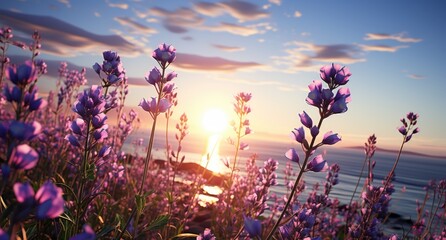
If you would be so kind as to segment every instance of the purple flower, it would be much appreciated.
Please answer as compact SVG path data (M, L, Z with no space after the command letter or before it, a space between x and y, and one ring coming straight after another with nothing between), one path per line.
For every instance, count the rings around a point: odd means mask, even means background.
M166 82L168 82L172 80L177 77L178 74L174 72L170 72L167 76L166 78Z
M247 232L248 232L249 236L249 237L253 238L257 237L261 237L261 227L262 229L261 223L259 220L253 219L250 217L248 217L244 216L244 227Z
M28 170L33 168L36 166L37 162L39 156L37 152L27 144L21 144L14 148L13 153L12 152L10 163L13 168L18 169Z
M323 159L322 155L318 155L309 162L306 167L307 171L311 171L316 172L325 171L328 169L328 165L326 161Z
M215 234L212 234L210 229L206 228L203 233L198 236L197 236L196 240L216 240L215 236L213 235Z
M9 235L0 228L0 240L9 240L10 239Z
M236 98L238 101L237 97L238 98L244 102L246 102L250 101L251 97L252 99L252 94L250 93L240 92L236 97Z
M3 93L5 97L8 102L12 102L19 103L21 100L22 92L20 88L16 86L14 86L10 88L5 84L5 85L3 88Z
M402 126L398 128L398 130L402 135L406 135L407 134L407 130L406 127Z
M59 217L64 211L64 205L63 192L61 188L57 187L51 182L47 181L40 187L35 196L37 203L37 210L36 214L38 218L42 219L49 218L53 219Z
M315 138L319 133L319 128L317 126L313 126L310 130L312 137Z
M176 50L172 45L168 45L164 43L162 44L160 44L157 49L153 51L152 56L154 59L158 61L162 68L166 68L168 63L169 64L171 63L175 60L176 56Z
M249 148L249 144L242 142L241 141L239 148L241 150L248 150Z
M295 128L295 131L292 131L295 140L300 143L304 143L303 142L305 139L305 132L303 128L304 127L299 127L301 128Z
M96 239L96 235L93 229L87 224L86 223L83 227L83 232L72 237L68 240L94 240Z
M14 66L9 66L7 70L6 71L6 78L7 78L16 85L23 87L37 79L37 70L32 62L28 60L23 64L17 67L18 66L12 65Z
M24 141L29 141L31 140L39 134L40 134L42 126L36 121L35 121L31 123L24 123L19 121L13 120L9 120L11 121L0 121L0 138L2 138L6 140L8 138L12 138L13 140Z
M75 147L81 147L81 146L78 139L73 135L71 134L67 135L66 134L65 138L68 142L69 141L70 144Z
M341 139L336 132L334 135L332 131L330 131L328 132L324 135L322 143L324 144L331 145L332 145L340 141L341 141Z
M334 64L330 65L324 66L320 69L320 75L321 79L327 83L330 87L332 89L340 85L345 85L349 80L349 76L350 78L351 74L348 68L344 67L342 67L338 64Z
M100 113L96 115L95 115L92 120L92 126L95 128L100 128L104 126L106 119L107 121L107 117L104 113Z
M78 135L82 135L83 129L84 131L85 125L86 125L84 120L80 118L76 118L78 119L73 120L70 127L73 133Z
M165 112L170 108L171 104L167 99L161 99L157 110L157 103L156 98L152 97L152 99L151 101L147 101L147 100L143 98L138 106L141 106L143 109L144 110L154 115Z
M334 114L346 112L348 110L347 105L347 103L349 103L351 99L350 94L350 92L348 88L340 88L337 93L332 102L330 108L331 113L335 113Z
M84 120L88 120L92 117L104 111L106 102L103 100L102 93L102 87L96 85L92 85L91 88L84 90L84 92L78 96L78 100L74 104L73 111L80 115Z
M29 201L31 198L33 201L35 193L31 185L27 182L25 183L15 183L13 187L14 192L17 200L19 203L24 203L25 201Z
M162 91L166 94L168 94L172 93L172 92L175 88L175 83L171 82L167 82L169 83L166 83L163 87Z
M151 71L146 74L145 78L148 83L152 85L158 84L158 83L162 81L162 75L158 68L154 67Z
M299 163L299 157L295 149L293 148L292 148L288 150L285 154L286 157L290 160L294 162Z
M312 120L308 114L304 111L303 112L303 113L299 115L301 122L305 127L310 128L314 125L313 124Z
M310 90L310 91L306 99L306 102L311 105L317 107L321 107L322 101L322 82L317 80L315 80L308 86Z
M47 105L47 101L41 98L36 99L38 94L37 91L38 90L37 87L34 87L33 91L31 93L27 92L25 93L24 100L24 105L27 106L28 106L29 111L34 111L43 108Z

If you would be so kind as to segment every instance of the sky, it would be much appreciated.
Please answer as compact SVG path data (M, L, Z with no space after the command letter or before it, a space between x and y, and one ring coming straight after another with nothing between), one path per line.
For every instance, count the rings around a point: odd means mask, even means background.
M352 100L346 113L335 115L325 120L321 132L332 131L343 137L340 146L362 146L370 134L377 134L379 147L397 150L402 138L397 129L401 124L399 120L412 110L420 115L418 123L421 132L410 141L406 149L426 153L446 156L445 94L446 82L444 78L446 31L445 1L388 0L364 1L350 0L330 1L314 0L310 1L260 0L177 1L131 0L126 1L106 0L87 1L61 0L0 0L0 26L12 26L16 39L29 43L33 30L38 30L42 39L41 58L47 62L49 71L40 84L40 90L44 93L54 89L58 66L61 61L67 61L69 69L87 68L89 84L100 84L91 67L95 62L102 63L102 52L106 50L116 51L121 57L130 85L126 105L137 110L140 99L155 96L155 92L144 79L145 74L156 65L150 54L161 43L171 44L177 49L177 60L168 68L178 73L175 83L177 87L179 102L175 112L177 119L183 111L189 116L190 134L199 134L204 131L200 120L205 112L212 108L222 109L230 119L235 117L232 110L233 96L240 92L250 92L253 96L250 104L253 112L248 115L254 133L250 138L289 142L292 129L302 126L297 115L305 110L313 119L318 119L317 109L305 103L309 83L319 79L319 70L322 66L335 63L348 67L352 73L349 84ZM29 56L29 52L10 47L7 51L13 61L22 61ZM150 115L140 111L143 127L151 125Z

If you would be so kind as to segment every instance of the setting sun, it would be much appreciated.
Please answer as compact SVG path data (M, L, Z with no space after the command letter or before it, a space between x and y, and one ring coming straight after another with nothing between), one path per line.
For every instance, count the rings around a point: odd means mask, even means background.
M205 130L211 133L221 133L227 128L228 124L228 119L226 114L223 110L215 108L214 108L207 111L203 114L202 123Z

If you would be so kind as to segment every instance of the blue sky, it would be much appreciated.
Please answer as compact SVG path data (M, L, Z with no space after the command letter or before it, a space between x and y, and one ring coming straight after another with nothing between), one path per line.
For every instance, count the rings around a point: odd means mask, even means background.
M446 31L444 26L446 2L405 0L385 1L287 1L283 0L241 1L222 0L218 1L153 1L145 0L123 1L102 0L92 1L75 1L11 0L2 2L0 9L0 24L11 26L17 39L28 42L34 29L38 29L42 37L42 53L39 57L49 62L49 74L40 86L43 93L53 89L50 77L56 75L59 61L69 61L69 67L89 67L89 84L100 83L90 68L96 62L101 62L103 50L114 50L120 54L129 77L130 95L127 104L136 109L140 99L155 95L144 79L145 73L157 64L151 57L151 51L163 42L176 46L178 59L170 68L178 73L177 84L179 95L179 105L175 113L186 112L189 116L192 134L203 131L199 121L203 112L210 108L221 108L232 118L232 96L241 91L253 93L250 118L255 137L286 141L291 130L301 125L297 114L305 110L315 119L317 111L305 103L309 83L319 77L318 68L333 62L345 65L353 72L349 85L353 97L347 113L327 119L321 132L332 130L344 137L341 146L360 145L374 132L378 138L378 147L394 148L401 143L401 137L396 129L400 124L399 119L411 110L420 114L419 126L421 131L409 144L408 149L430 153L446 155L445 96L446 82L444 78ZM7 53L12 56L30 54L19 49L10 48ZM149 116L141 112L144 123L150 125Z

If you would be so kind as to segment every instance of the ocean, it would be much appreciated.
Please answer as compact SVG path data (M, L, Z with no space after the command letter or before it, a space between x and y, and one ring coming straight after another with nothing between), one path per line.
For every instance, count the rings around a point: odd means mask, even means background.
M439 157L407 153L403 151L399 163L395 172L397 176L393 182L395 189L391 200L390 212L396 213L407 219L415 220L417 216L416 210L416 200L423 202L425 195L424 187L432 180L446 179L446 157ZM334 186L330 194L331 198L338 198L341 204L348 204L360 174L364 158L364 150L360 148L339 148L332 146L324 146L314 155L323 154L329 165L336 163L340 165L339 183ZM274 142L249 140L250 148L239 153L240 158L237 165L243 175L246 159L253 154L257 154L258 158L256 162L257 166L263 166L264 161L270 158L277 160L279 164L277 172L278 184L270 190L280 197L287 193L284 180L284 172L288 159L283 155L291 147L295 147L297 151L301 150L298 144L293 145ZM397 156L396 152L383 151L378 148L372 160L377 161L374 170L374 182L377 186L391 169ZM206 141L202 139L190 139L186 138L183 145L182 155L187 156L185 161L201 163L206 150ZM145 147L148 143L148 134L132 134L123 148L126 152L131 154L138 153L145 157ZM313 184L317 182L321 183L321 191L326 177L326 172L305 172L304 177L307 191L311 191ZM153 154L154 158L165 159L165 138L163 134L156 134ZM225 141L225 139L221 139L219 153L219 158L227 157L234 158L234 147ZM367 164L355 196L358 200L363 184L367 169ZM141 138L145 139L142 146L136 148L131 143ZM224 171L221 161L209 162L210 166L216 164ZM175 137L171 137L170 142L175 150L176 146ZM297 164L293 163L293 169L296 173L299 169ZM299 201L306 201L303 194ZM299 156L303 162L303 153Z

